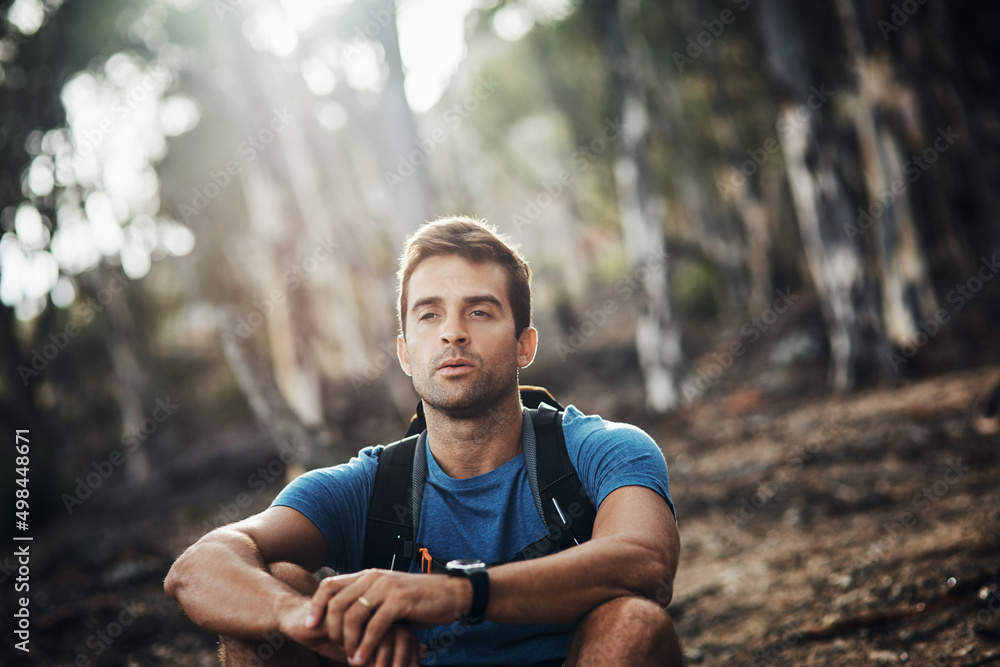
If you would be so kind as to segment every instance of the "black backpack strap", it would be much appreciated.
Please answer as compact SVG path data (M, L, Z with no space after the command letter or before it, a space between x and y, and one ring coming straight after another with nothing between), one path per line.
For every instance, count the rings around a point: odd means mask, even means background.
M526 411L526 416L530 416L533 428L533 444L525 437L525 463L536 505L549 532L546 536L519 552L512 560L521 560L538 557L579 544L590 539L596 517L596 510L589 498L569 457L562 428L562 412L543 402L535 409Z
M526 405L523 438L526 470L536 508L548 530L548 534L516 555L511 561L535 558L582 543L591 538L596 512L569 458L562 429L562 408L543 387L521 387L522 402ZM425 445L426 434L422 407L420 403L404 439L385 447L381 452L368 508L362 567L409 571L412 560L419 557L416 542L423 489L427 473Z
M424 445L425 434L421 433L388 445L381 451L368 507L362 568L376 568L408 571L416 552L414 541L417 532L423 487L426 476L426 465Z

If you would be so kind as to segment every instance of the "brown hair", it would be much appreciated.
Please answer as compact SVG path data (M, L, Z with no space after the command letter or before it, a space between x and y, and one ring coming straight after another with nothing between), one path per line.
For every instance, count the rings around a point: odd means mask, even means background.
M508 237L498 233L494 227L484 221L464 216L454 216L439 219L425 224L414 234L407 239L400 257L397 290L398 294L397 313L400 332L405 335L405 321L409 279L420 262L431 257L454 255L476 264L490 262L500 265L507 275L507 290L515 325L515 338L519 336L531 323L530 267Z

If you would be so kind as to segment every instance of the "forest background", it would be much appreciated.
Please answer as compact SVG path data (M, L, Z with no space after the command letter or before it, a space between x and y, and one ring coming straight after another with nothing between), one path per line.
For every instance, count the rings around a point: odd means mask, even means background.
M3 615L17 611L15 537L32 536L32 649L41 665L107 659L116 664L212 664L212 645L157 589L173 557L208 529L259 512L296 473L344 461L367 444L399 438L417 398L395 361L395 265L402 242L424 221L458 212L484 217L519 244L532 266L539 357L521 381L548 386L563 403L641 425L655 435L667 458L686 547L673 611L694 663L782 661L796 650L795 665L923 660L925 664L979 664L995 656L998 612L997 377L1000 373L997 186L1000 176L999 4L985 0L593 0L76 0L0 1L0 422L10 446L0 467ZM24 659L5 629L9 660Z

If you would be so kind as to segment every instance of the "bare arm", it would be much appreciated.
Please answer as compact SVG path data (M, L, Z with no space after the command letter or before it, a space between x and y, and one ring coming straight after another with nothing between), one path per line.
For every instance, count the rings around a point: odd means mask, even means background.
M318 570L326 559L327 547L323 535L309 519L292 508L276 506L245 520L210 532L185 551L172 566L164 583L165 593L179 602L191 619L205 630L238 638L259 639L266 633L278 630L283 620L302 608L303 596L270 574L266 565L280 561L292 562L310 571Z
M556 623L576 621L599 604L617 597L632 595L648 598L666 606L671 601L680 548L677 527L669 506L657 492L641 486L626 486L616 490L605 498L597 515L591 540L579 546L544 558L508 564L490 569L490 600L486 615L489 620L511 623Z
M627 486L610 493L600 505L591 541L551 556L490 568L490 596L486 617L491 621L516 623L557 623L575 621L600 604L616 597L634 595L652 599L663 605L669 604L679 557L679 536L670 508L659 494L645 487ZM324 579L313 599L313 619L325 626L330 637L342 642L349 655L358 650L351 664L364 664L377 640L393 622L403 618L416 623L438 624L451 621L469 609L472 595L470 582L443 576L369 570L361 573ZM376 607L370 619L353 603L362 595Z

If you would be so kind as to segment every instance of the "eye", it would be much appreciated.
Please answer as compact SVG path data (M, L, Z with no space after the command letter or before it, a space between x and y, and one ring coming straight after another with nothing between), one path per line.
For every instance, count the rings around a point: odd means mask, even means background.
M436 317L437 315L436 313L432 312L426 312L419 317L419 321L423 321L428 319L432 317Z
M489 317L490 314L486 311L477 309L477 310L472 311L471 315L475 316L476 317Z

